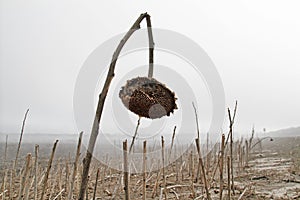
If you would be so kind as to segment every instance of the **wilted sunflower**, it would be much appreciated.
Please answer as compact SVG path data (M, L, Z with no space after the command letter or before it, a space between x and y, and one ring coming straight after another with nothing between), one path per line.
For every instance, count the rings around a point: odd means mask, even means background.
M126 107L128 109L141 117L144 117L153 119L160 118L164 116L168 116L175 111L173 110L177 108L175 94L163 84L153 78L145 77L138 77L127 81L126 85L122 87L119 93L119 96Z

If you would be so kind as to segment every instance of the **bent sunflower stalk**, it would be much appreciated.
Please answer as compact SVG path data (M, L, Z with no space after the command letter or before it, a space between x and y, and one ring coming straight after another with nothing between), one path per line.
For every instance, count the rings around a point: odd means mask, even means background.
M177 107L175 102L176 100L174 92L170 91L166 86L152 77L153 75L154 46L150 16L148 13L142 13L131 27L120 42L113 55L102 91L99 96L97 107L89 140L88 146L85 157L83 161L83 169L80 189L79 194L79 200L83 200L85 195L86 189L88 182L88 175L93 153L99 130L102 113L107 94L112 80L115 74L114 73L117 60L123 47L133 33L140 28L140 23L145 19L146 19L149 44L149 64L148 77L139 77L129 80L125 86L120 91L119 95L123 103L126 107L128 109L141 117L146 117L152 119L159 118L166 115L169 116Z

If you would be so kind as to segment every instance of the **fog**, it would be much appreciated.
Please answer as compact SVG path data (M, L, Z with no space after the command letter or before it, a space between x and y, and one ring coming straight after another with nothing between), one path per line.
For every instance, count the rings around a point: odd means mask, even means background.
M79 131L74 120L73 105L74 88L78 74L83 64L90 54L101 44L113 36L126 32L141 12L148 12L151 16L153 27L175 31L187 36L203 48L215 65L223 82L226 100L224 110L228 107L233 107L235 100L238 100L238 109L235 130L242 132L250 132L253 123L259 132L263 129L272 130L295 126L299 126L300 112L300 93L298 88L300 84L300 59L299 55L300 37L300 17L298 1L237 1L191 1L183 3L183 1L165 1L161 2L147 1L109 1L105 2L97 1L15 1L1 0L0 6L0 133L16 133L20 131L22 121L26 108L30 109L26 125L26 132L35 133L75 133ZM209 123L205 113L200 113L200 124ZM118 131L112 124L107 127L107 131ZM220 130L227 130L228 124L226 115L226 120ZM194 125L194 117L192 113L189 121ZM107 104L111 106L111 99L107 99ZM203 110L210 102L205 103ZM161 63L157 58L154 62ZM131 120L136 121L136 117Z

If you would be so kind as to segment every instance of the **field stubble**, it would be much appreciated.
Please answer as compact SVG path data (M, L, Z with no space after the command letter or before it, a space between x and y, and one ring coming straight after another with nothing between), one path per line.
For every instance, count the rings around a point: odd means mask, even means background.
M234 166L234 188L231 188L230 199L300 199L300 172L299 168L300 162L300 137L295 138L276 138L272 141L262 141L262 148L256 147L247 154L244 140L234 142L233 162ZM58 144L50 170L48 180L45 182L45 176L51 153L52 144L43 143L39 148L36 171L35 167L35 159L34 144L26 143L22 144L18 163L14 170L13 165L17 144L8 144L5 161L5 144L1 144L1 187L0 198L5 199L34 199L36 189L36 199L40 199L44 182L46 185L43 199L68 199L74 166L76 143L62 143ZM164 168L167 199L207 199L202 173L198 165L198 156L196 149L193 145L175 161ZM124 199L124 173L120 170L113 169L93 159L89 176L86 198L92 199L95 193L95 199ZM165 199L164 192L164 180L161 169L147 172L144 179L142 173L135 173L135 165L129 165L130 169L129 178L129 194L132 199L143 199L143 188L145 187L146 199ZM220 199L220 171L218 161L220 157L218 143L208 156L203 157L209 191L211 199ZM82 169L82 155L80 155L73 185L72 199L77 199L80 186L80 180ZM224 160L222 199L228 199L228 168L225 159ZM146 159L148 169L162 160ZM224 149L224 158L229 154L229 148ZM122 169L123 158L120 154L118 158ZM166 159L170 155L167 148ZM176 145L172 151L176 153ZM95 185L97 179L97 188Z

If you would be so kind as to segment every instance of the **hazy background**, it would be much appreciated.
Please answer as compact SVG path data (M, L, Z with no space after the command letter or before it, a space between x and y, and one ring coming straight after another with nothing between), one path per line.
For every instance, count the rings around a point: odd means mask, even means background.
M273 0L261 1L257 0L199 1L135 1L20 1L0 0L0 133L19 132L25 111L30 108L26 129L27 132L35 132L73 133L78 132L73 117L73 94L76 78L83 63L90 53L103 42L112 36L126 31L142 12L148 12L152 17L153 27L168 29L184 34L199 44L208 54L215 64L223 81L226 97L226 105L232 107L236 98L239 102L236 130L242 132L249 132L253 124L260 131L264 128L272 130L300 125L300 110L300 58L299 54L300 40L300 1L277 1Z

